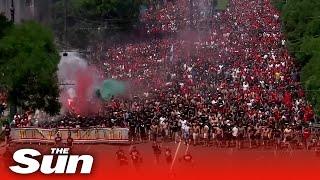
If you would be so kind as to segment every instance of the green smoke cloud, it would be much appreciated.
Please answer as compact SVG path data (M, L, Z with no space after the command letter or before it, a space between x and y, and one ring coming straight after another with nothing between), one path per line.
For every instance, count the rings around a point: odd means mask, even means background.
M123 82L112 79L106 79L108 80L104 80L101 86L98 90L97 95L98 96L105 100L109 100L110 99L114 96L116 96L124 93L125 91L125 84Z

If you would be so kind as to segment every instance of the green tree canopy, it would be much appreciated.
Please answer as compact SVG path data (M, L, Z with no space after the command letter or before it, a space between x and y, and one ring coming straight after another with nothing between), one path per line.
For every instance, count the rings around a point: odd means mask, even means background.
M12 27L12 23L2 14L0 14L0 40L4 35L6 30L7 32L8 28Z
M97 38L97 36L103 36L107 33L131 30L136 23L137 23L140 11L140 6L143 2L143 0L69 0L66 5L67 9L67 42L72 46L78 48L85 48L88 43L92 40ZM53 11L53 28L61 41L64 37L64 33L65 13L65 4L64 0L58 0L55 4Z
M304 66L302 70L301 79L307 92L306 94L309 100L314 106L315 111L319 114L320 114L320 52L315 54L314 54L308 63Z
M16 25L10 29L0 41L0 70L1 74L0 83L4 85L9 93L9 103L23 108L42 109L51 114L57 113L60 109L60 105L58 100L59 92L56 75L57 67L60 58L53 41L53 35L49 30L34 22L27 22L22 24Z
M303 65L307 63L312 57L307 55L303 48L306 40L316 37L320 35L320 1L316 0L291 0L286 3L283 9L282 13L283 15L282 19L283 19L284 28L288 41L289 45L289 49L297 58L298 62Z
M288 47L290 51L296 58L298 63L300 63L303 67L301 73L301 81L304 87L307 91L306 92L308 99L313 105L315 107L315 111L320 115L320 0L288 0L282 7L282 12L283 28L288 41Z

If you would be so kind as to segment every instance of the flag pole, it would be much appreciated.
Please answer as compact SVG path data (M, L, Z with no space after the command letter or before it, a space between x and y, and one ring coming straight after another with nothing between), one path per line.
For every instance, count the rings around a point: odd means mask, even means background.
M173 169L173 168L178 152L180 148L181 142L182 141L180 141L175 152L174 158L171 165L170 170L171 172Z

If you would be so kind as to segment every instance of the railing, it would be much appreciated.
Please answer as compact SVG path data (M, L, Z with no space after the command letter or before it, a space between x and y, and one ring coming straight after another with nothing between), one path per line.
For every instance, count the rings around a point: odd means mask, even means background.
M48 143L54 143L58 132L60 133L63 142L65 142L70 134L73 139L75 143L124 143L128 142L128 128L99 128L77 129L52 129L30 128L12 128L10 134L11 142L22 142L35 143L39 142Z

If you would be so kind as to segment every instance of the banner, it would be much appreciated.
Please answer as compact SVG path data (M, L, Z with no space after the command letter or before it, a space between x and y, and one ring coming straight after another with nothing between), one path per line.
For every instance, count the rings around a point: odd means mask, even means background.
M70 134L71 138L72 137L75 143L84 143L107 142L105 143L112 142L128 142L128 128L100 128L78 129L52 129L30 128L12 128L10 135L12 142L54 142L55 138L58 132L60 133L63 142L65 142Z

